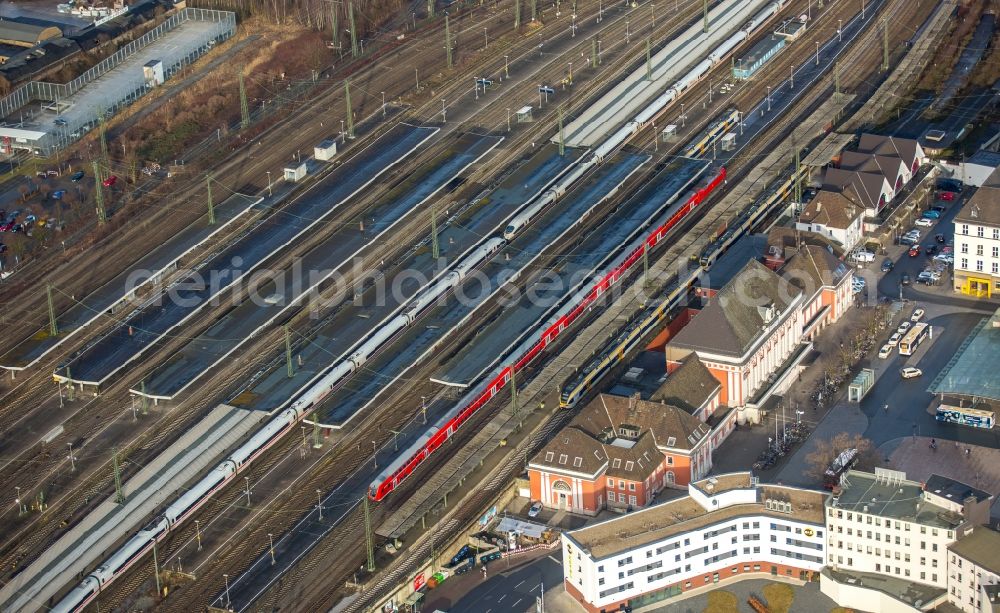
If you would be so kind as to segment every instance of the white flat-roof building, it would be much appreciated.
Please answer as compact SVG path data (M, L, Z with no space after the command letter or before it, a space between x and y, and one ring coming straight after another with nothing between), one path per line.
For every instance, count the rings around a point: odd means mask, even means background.
M720 475L688 485L688 496L562 535L564 580L567 592L591 613L616 610L622 605L642 606L677 596L682 592L750 574L778 575L807 580L823 567L825 534L823 511L826 492L757 483L751 472Z
M903 472L877 468L874 474L855 471L847 472L829 500L826 509L826 562L832 573L824 572L821 578L821 590L842 606L872 611L871 602L888 595L894 598L877 610L902 606L920 609L921 605L942 600L949 586L948 547L975 525L988 520L991 495L953 480L934 475L924 484L908 480ZM866 590L867 578L882 575L906 584L919 584L924 590L919 602L908 602L905 593L893 594L875 587Z

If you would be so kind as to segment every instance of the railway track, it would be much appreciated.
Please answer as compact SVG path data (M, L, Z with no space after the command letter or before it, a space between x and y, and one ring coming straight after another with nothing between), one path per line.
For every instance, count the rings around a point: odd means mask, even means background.
M495 488L506 481L521 466L516 462L509 462L500 471L495 472L485 488L477 488L478 493L471 504L466 505L468 510L462 519L471 520L481 511L482 504L489 500ZM416 553L408 556L412 563L401 565L392 570L372 587L370 591L376 591L382 587L392 585L415 567L416 563L425 559L418 544ZM318 588L314 589L315 599L304 598L298 602L331 604L333 596L342 593L342 588L330 581L326 590ZM806 111L829 91L829 85L815 89L812 95L797 104L797 109ZM855 49L862 45L868 51L864 54L868 60L868 67L877 63L869 60L878 59L878 45L870 45L873 36L869 36L867 41L862 41ZM852 64L851 74L863 78L866 72L861 63L862 58L855 51L853 61L850 57L844 59ZM333 545L322 543L311 555L319 559L330 559ZM545 431L550 433L562 425L561 421L568 419L570 412L560 412L546 427ZM913 12L901 10L907 8L896 1L894 8L899 9L899 17L907 22L913 18ZM774 130L786 131L795 117L802 113L795 113L790 115ZM302 580L302 577L289 578L289 583L310 586L318 584ZM372 604L370 599L366 598L353 604L348 610L360 610L363 604ZM467 522L453 518L450 524L464 527ZM348 566L361 560L360 553L343 565ZM441 530L436 531L443 542L448 531L446 527L443 535ZM745 156L752 162L757 153L752 151ZM296 598L302 598L304 594L296 592ZM484 421L495 416L483 416ZM475 425L469 427L469 431L475 431ZM761 144L757 149L762 150L766 144ZM406 492L401 492L398 496L404 496ZM540 441L545 441L544 437L540 437ZM341 550L338 555L344 555ZM858 60L857 65L852 62Z
M166 431L162 431L156 436L156 440L166 440L168 437ZM107 483L99 484L97 490L92 488L87 492L91 494L102 489L106 489ZM140 450L148 449L154 445L147 442L140 447ZM187 420L183 419L179 419L174 423L187 423ZM193 413L197 411L197 407L192 407L191 412ZM36 535L36 539L40 537L40 533ZM210 402L206 402L205 405L210 405ZM114 394L109 393L108 396L112 396ZM201 407L203 409L208 407Z

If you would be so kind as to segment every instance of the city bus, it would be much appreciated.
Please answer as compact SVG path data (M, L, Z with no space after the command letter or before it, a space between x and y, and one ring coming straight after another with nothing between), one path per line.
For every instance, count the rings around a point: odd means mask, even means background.
M937 410L936 417L937 421L959 424L978 428L989 429L993 427L995 416L993 411L989 411L948 405L940 405Z
M930 328L928 323L916 323L905 335L899 343L898 348L899 354L905 356L911 356L915 352L922 341L929 336Z

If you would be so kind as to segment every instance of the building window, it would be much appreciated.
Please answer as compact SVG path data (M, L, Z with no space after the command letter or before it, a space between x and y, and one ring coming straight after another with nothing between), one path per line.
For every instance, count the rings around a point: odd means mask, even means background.
M983 237L984 235L984 227L982 226L978 226L977 229L977 236L979 237Z
M997 262L993 262L992 265L992 273L995 274L1000 274L1000 266Z
M559 464L561 465L565 465L569 457L565 454L561 454L559 457Z
M630 494L629 499L629 504L634 506L637 504L637 500L636 496Z
M983 261L981 260L977 260L976 263L976 270L980 272L982 272L983 268Z
M625 488L625 483L623 480L619 480L619 485L618 489L624 490Z
M548 462L552 462L554 459L554 452L551 452L551 451L546 453L545 457L545 461Z
M610 488L614 488L614 479L608 478L607 481L607 487Z
M1000 240L1000 229L994 228L992 231L994 240Z
M982 256L983 254L983 244L982 246L981 244L976 246L976 255L978 256Z
M619 458L615 458L612 463L612 467L616 469L621 467L621 459Z
M632 471L634 468L634 462L632 461L627 461L625 465L625 470L628 471Z
M992 248L992 258L996 258L1000 257L1000 247L994 246Z
M636 491L636 485L637 484L629 482L629 491Z
M574 467L581 467L582 465L582 458L578 456L579 457L575 457L574 462Z
M966 235L968 235L969 226L967 224L963 224L961 227L961 234Z
M668 455L667 457L666 455L666 464L669 465L673 465L674 461L673 457Z
M623 493L619 493L619 502L623 504L626 502L626 495Z
M967 258L961 258L960 261L960 268L963 269L968 269L968 262Z

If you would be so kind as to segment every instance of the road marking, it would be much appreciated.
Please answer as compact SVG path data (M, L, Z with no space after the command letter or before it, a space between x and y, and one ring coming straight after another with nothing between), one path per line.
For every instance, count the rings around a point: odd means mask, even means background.
M516 607L521 601L522 599L519 598L512 606L512 607Z
M502 601L506 596L506 594L502 595L497 601L498 603Z
M561 564L562 563L551 555L548 555L547 558L551 560L557 564Z
M517 589L519 587L523 584L525 580L522 580L522 581L515 585L515 589Z

